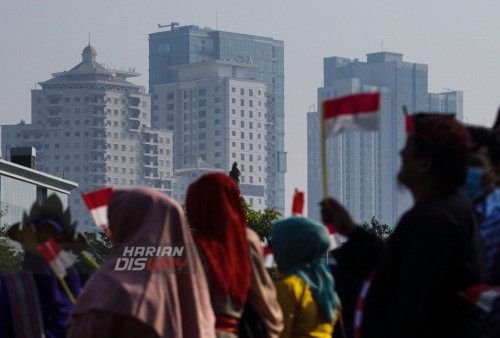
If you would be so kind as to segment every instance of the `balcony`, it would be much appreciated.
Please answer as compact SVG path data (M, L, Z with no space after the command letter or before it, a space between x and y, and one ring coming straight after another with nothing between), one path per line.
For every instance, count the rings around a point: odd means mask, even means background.
M144 168L145 167L155 168L158 167L158 161L144 161L143 164Z
M140 111L139 109L131 108L130 107L129 114L129 119L139 119L140 117Z
M133 107L138 107L140 103L140 98L135 97L131 97L130 100L130 106Z

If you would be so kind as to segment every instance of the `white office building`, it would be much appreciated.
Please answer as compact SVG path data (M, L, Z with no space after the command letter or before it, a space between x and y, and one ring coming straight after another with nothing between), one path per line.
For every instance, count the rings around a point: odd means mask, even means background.
M381 92L380 117L380 129L376 132L346 132L331 138L327 142L327 163L330 194L346 206L355 221L361 223L370 221L372 217L392 227L396 225L399 218L413 203L409 192L398 184L396 178L401 162L399 153L406 141L406 137L403 106L411 113L426 111L454 113L460 121L463 117L463 92L455 91L443 93L428 93L428 65L403 61L403 54L387 52L367 53L367 61L338 57L324 58L324 86L318 89L318 107L324 100L362 92ZM322 199L322 184L320 146L320 120L318 112L309 112L307 117L308 127L308 216L320 220L318 201Z
M154 86L154 101L153 114L158 117L157 124L160 128L170 130L174 132L173 161L175 172L181 177L178 185L180 192L174 192L174 197L182 200L183 192L180 187L199 177L202 172L210 172L211 168L218 171L229 172L233 162L237 162L241 172L240 189L247 202L256 209L261 209L274 204L267 200L268 176L266 170L269 153L267 149L266 114L266 83L252 79L251 72L260 67L251 63L223 61L170 66L178 72L178 82ZM201 160L204 164L200 169Z
M143 87L129 82L127 78L141 75L133 69L111 70L96 61L96 50L90 44L82 51L82 61L70 70L52 74L54 78L40 83L41 89L32 90L32 124L24 123L2 126L2 151L4 158L10 158L10 148L31 146L36 148L38 169L55 176L77 182L80 188L69 196L69 205L76 220L87 229L91 229L93 224L79 194L107 186L120 187L128 187L141 185L154 187L168 194L172 194L173 158L173 139L171 131L151 129L151 118L150 95L145 92Z

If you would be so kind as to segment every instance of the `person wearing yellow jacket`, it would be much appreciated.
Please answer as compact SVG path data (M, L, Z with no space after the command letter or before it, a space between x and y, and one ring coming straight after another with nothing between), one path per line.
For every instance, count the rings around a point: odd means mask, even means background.
M273 229L272 238L272 246L278 267L284 276L276 285L278 300L283 312L285 327L281 337L331 337L335 323L337 319L340 302L334 288L334 281L325 261L326 253L330 245L330 239L326 228L322 225L304 217L293 217L276 222Z

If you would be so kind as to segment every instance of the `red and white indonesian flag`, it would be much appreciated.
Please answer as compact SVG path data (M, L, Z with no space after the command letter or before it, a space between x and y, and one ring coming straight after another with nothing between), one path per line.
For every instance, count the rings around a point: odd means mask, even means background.
M298 216L303 215L303 210L305 201L304 200L304 192L296 190L295 191L292 206L292 215L294 216Z
M329 250L333 250L340 246L340 240L339 236L333 226L329 224L325 224L323 225L327 228L330 238L331 242Z
M48 263L50 267L56 276L60 277L64 277L66 274L66 269L72 266L74 263L70 255L59 246L56 241L51 238L49 238L47 242L39 246L38 249L44 258Z
M326 137L331 137L345 130L356 130L375 131L379 129L380 110L380 93L361 93L323 101L322 105L323 119L325 126Z
M113 189L110 187L102 189L93 191L89 193L82 194L82 197L86 205L90 212L92 218L97 226L103 228L107 235L110 240L113 241L112 235L108 228L108 221L107 214L108 204L112 194L113 194Z
M483 310L487 312L491 311L496 301L500 301L500 287L496 286L492 286L484 284L480 284L471 287L461 293L461 296Z
M264 264L265 267L268 268L272 268L277 267L277 265L274 259L274 255L272 250L269 246L265 245L263 248Z

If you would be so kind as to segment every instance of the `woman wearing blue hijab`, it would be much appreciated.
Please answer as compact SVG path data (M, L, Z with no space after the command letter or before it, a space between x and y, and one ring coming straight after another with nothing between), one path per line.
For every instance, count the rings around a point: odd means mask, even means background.
M334 280L325 261L326 254L330 244L330 239L326 228L322 225L304 217L292 217L287 219L276 222L273 229L272 238L272 247L277 264L283 275L283 279L277 282L276 286L278 297L284 315L285 327L281 337L331 337L337 316L337 311L340 302L334 290Z

